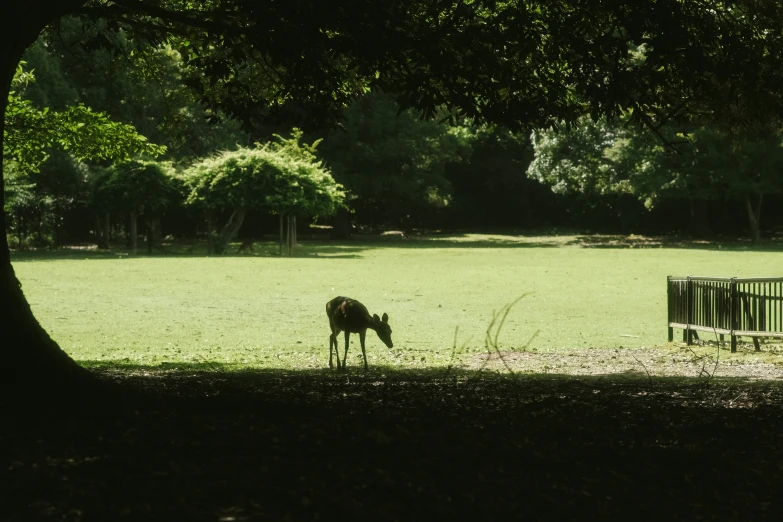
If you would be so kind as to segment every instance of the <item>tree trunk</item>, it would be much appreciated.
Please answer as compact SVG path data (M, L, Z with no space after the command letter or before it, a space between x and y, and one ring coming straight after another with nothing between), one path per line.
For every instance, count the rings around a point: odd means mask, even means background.
M74 407L78 405L73 398L88 396L89 392L97 388L97 381L63 352L36 320L13 269L7 239L7 226L5 212L0 212L0 305L0 328L3 338L0 348L0 393L8 410L14 407L39 407L45 405L53 408ZM4 117L13 75L24 51L37 37L45 25L83 3L75 0L29 0L25 2L0 2L0 95L0 150L4 139ZM0 190L0 207L4 207L4 190ZM4 158L0 154L0 172Z
M98 249L105 249L105 243L103 233L103 226L102 221L99 214L96 214L94 218L94 232L95 242Z
M111 240L111 216L110 212L105 212L104 217L103 225L104 229L104 234L105 248L110 250Z
M147 240L147 251L150 256L153 252L153 248L155 240L156 232L156 227L157 223L155 217L151 217L151 218L147 220L148 229Z
M211 212L207 212L206 216L207 236L207 254L210 255L214 254L214 240L212 232L214 227L213 226L213 220Z
M754 210L750 195L746 195L745 200L745 205L749 220L749 224L753 242L757 243L761 240L760 229L760 221L763 198L763 193L758 195L758 202L756 207Z
M97 244L99 249L110 249L110 212L104 212L106 213L96 215L96 236Z
M221 231L215 241L214 250L216 254L223 254L226 250L231 240L235 237L243 222L246 212L245 208L241 208L234 210L228 221Z
M287 255L290 256L292 255L293 245L293 233L292 229L293 223L293 219L291 214L287 214Z
M279 253L281 257L283 255L284 233L284 218L283 214L280 214L279 217L280 226L279 227L280 231L279 234Z
M137 228L138 220L138 212L134 210L130 212L129 219L129 225L130 255L137 255L137 240L138 232Z
M297 218L295 214L292 217L291 235L292 237L291 242L291 246L292 252L296 245L297 239Z

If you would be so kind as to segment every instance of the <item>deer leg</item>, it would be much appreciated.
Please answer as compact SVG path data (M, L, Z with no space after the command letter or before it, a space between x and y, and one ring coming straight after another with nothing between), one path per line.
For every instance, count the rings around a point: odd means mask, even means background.
M341 366L339 354L339 347L337 339L337 335L340 331L339 329L333 328L332 333L330 337L330 368L332 368L332 356L335 355L336 357L336 363L338 371L341 369Z
M363 331L359 333L360 341L362 352L364 362L364 366L365 372L368 370L368 366L367 361L365 349L365 343L366 331Z
M347 358L347 354L349 346L349 339L350 333L349 331L345 331L345 347L343 361L343 371L347 370L346 369L347 361L346 363ZM338 353L338 358L339 356L339 351Z
M330 353L329 364L330 369L334 368L333 367L333 358L334 350L333 352L334 333L331 333L329 339L329 349ZM338 370L339 368L339 352L338 354Z

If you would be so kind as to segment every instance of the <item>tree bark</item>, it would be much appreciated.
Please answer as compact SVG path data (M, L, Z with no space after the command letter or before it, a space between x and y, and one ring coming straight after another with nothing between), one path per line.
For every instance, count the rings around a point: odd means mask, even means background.
M295 248L297 240L297 217L294 213L292 216L292 224L291 233L292 237L291 244L292 252L294 248Z
M281 256L283 255L284 233L284 218L283 214L279 214L279 230L280 228L279 235L279 255Z
M210 255L214 254L214 240L212 230L213 232L213 220L211 212L207 212L206 216L207 236L207 254Z
M290 256L292 255L293 247L293 238L294 234L293 230L295 217L291 214L287 214L287 255Z
M749 220L749 225L753 242L757 243L761 240L760 227L760 221L763 198L763 194L759 194L758 201L755 210L750 196L748 193L745 198L745 204L747 213Z
M243 222L247 210L243 208L238 208L233 211L231 216L228 221L219 234L215 241L214 250L216 254L223 254L226 250L230 241L235 237Z
M6 232L7 228L5 213L0 212L0 304L0 329L3 339L0 345L0 393L9 409L14 406L48 406L58 408L68 405L74 406L74 397L83 397L98 386L93 376L74 362L50 337L35 318L12 266ZM29 0L25 2L0 2L0 94L0 150L3 145L5 114L11 83L17 66L26 48L32 44L46 25L82 4L75 0ZM0 207L4 207L4 190L0 190ZM0 154L0 172L4 158Z
M110 249L110 212L106 212L102 214L97 214L95 219L96 223L96 241L99 249Z
M111 216L110 212L105 212L104 217L103 223L104 231L104 240L106 249L110 249L111 241Z

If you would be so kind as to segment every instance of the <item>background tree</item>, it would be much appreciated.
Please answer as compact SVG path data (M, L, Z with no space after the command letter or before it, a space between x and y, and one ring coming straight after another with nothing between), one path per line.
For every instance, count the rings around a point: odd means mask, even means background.
M127 216L129 224L129 239L131 254L136 255L138 233L137 222L140 215L145 216L148 226L147 240L149 254L152 250L160 215L179 198L176 180L170 175L170 166L157 162L134 160L112 165L96 184L96 202L106 215L113 213Z
M557 215L555 200L551 192L525 175L534 152L528 138L529 133L513 132L501 126L490 124L477 125L464 122L460 131L463 144L462 160L446 164L445 175L452 187L452 199L447 214L447 222L464 226L531 227L547 224Z
M252 149L244 148L223 153L203 160L191 166L186 174L186 182L190 189L188 203L199 206L208 212L231 211L230 217L214 240L214 251L221 255L240 229L248 209L265 210L281 215L304 214L320 216L330 216L342 206L344 195L341 186L334 181L329 172L315 156L316 143L310 146L301 143L302 132L295 128L291 138L276 137L276 141L263 145L258 144Z
M551 186L553 191L561 193L600 194L630 194L640 199L649 209L665 200L688 202L691 210L691 231L703 234L708 228L703 212L704 202L714 200L738 201L746 207L749 227L753 241L759 241L761 206L764 194L776 194L783 191L783 174L781 136L775 135L762 139L744 139L721 132L713 127L669 126L658 130L671 145L667 146L653 136L625 126L619 121L601 120L594 122L585 119L576 127L533 132L535 155L528 171L529 176Z
M50 147L57 145L67 151L75 160L116 158L125 159L135 154L145 154L157 155L164 152L166 148L151 143L131 126L113 121L105 114L94 112L91 108L81 104L70 107L62 112L36 108L29 100L22 99L16 91L11 91L8 97L4 120L3 155L13 158L21 170L36 171L47 158ZM31 72L24 72L20 63L16 71L12 84L16 89L23 88L35 79Z
M33 72L23 70L21 63L15 73L12 85L16 90L9 93L4 121L4 155L14 159L17 179L21 176L27 176L29 184L36 188L38 197L35 205L26 204L28 224L36 221L37 238L40 245L44 220L48 217L55 222L50 228L56 231L64 207L77 198L84 181L83 171L73 163L89 159L99 160L111 158L123 161L136 154L158 155L164 152L166 148L151 143L131 126L113 121L106 114L94 112L91 108L79 103L61 111L37 108L30 100L23 99L19 93L35 80ZM49 159L53 146L58 146L62 152L57 154L58 161L53 163L55 168L41 172L41 166ZM7 209L18 216L23 210L17 197L16 204Z
M461 160L459 130L431 120L422 120L419 114L409 110L401 111L391 96L374 92L359 98L344 111L345 119L340 128L329 133L324 141L323 153L336 179L348 188L353 196L350 203L359 218L370 224L390 224L412 228L428 211L441 209L448 205L452 188L445 174L446 164Z

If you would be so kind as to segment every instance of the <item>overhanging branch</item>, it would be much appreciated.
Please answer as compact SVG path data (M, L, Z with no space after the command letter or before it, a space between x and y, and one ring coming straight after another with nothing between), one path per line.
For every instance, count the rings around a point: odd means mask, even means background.
M179 11L173 11L138 0L119 0L112 4L92 7L85 7L74 12L74 14L92 16L98 18L114 18L127 24L141 26L151 29L173 31L174 25L178 25L197 29L201 29L220 34L228 34L236 32L237 26L230 23L223 22L217 20L231 20L224 11L218 14L212 10L200 12L198 16L191 16ZM144 21L138 16L149 17L150 21ZM163 24L155 23L154 19L164 23ZM130 23L132 17L134 23Z

